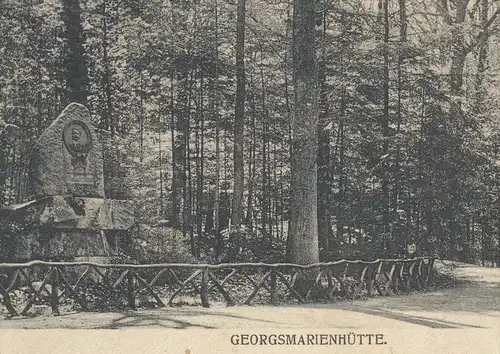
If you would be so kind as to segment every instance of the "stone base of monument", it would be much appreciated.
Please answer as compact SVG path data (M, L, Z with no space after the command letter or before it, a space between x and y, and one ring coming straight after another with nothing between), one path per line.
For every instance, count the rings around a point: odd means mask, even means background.
M48 259L53 260L63 260L92 259L96 261L110 263L110 257L120 253L119 245L126 244L127 240L116 240L110 234L116 234L116 230L129 231L134 224L133 203L129 201L63 196L52 196L17 205L12 205L0 210L0 215L11 224L18 224L19 233L15 239L11 239L9 247L12 251L12 258L18 260Z

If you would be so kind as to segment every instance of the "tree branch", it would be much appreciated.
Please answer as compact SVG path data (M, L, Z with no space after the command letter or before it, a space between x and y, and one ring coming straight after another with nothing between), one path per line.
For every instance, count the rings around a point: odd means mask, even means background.
M436 6L438 10L444 18L446 23L449 25L452 25L453 23L453 19L449 12L447 4L447 0L439 0L437 1L436 2Z
M464 53L467 54L471 52L477 44L483 40L487 39L489 35L489 31L488 31L493 24L497 19L500 14L500 6L484 25L483 25L479 33L472 41L469 45L464 48Z
M468 12L470 19L474 19L475 16L479 8L480 0L476 0L476 1L473 6L472 9L468 10Z

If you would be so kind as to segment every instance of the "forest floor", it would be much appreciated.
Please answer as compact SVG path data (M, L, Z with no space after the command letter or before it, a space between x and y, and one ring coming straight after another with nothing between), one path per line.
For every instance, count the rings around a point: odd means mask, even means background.
M350 330L366 328L393 328L402 329L435 328L448 329L457 328L468 329L497 328L500 324L500 268L488 268L462 263L443 261L435 264L439 272L453 275L456 280L454 287L442 289L432 289L422 292L324 304L314 304L282 306L244 306L228 307L215 305L210 308L192 307L167 308L121 312L89 313L70 313L59 316L44 316L6 320L0 320L0 329L114 329L137 328L206 329L257 329L261 330L286 329L305 329L336 328Z

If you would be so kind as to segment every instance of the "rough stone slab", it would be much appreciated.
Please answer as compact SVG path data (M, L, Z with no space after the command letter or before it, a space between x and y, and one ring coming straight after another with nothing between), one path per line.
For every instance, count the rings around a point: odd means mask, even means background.
M39 221L43 225L49 225L54 228L59 229L77 229L100 230L128 230L133 226L135 221L134 214L134 206L133 202L125 200L108 200L99 198L67 197L56 196L52 198L52 202L46 204Z
M96 133L91 123L89 111L82 105L75 103L70 103L48 128L41 135L35 145L31 156L30 169L30 178L34 194L38 197L60 195L72 195L76 196L104 198L103 157L101 146Z
M102 256L106 255L106 249L109 249L109 245L105 244L106 240L103 239L99 231L89 230L59 230L54 233L54 236L42 244L41 247L42 252L45 256L49 255L53 257L74 256Z
M71 207L68 202L65 198L60 196L55 196L57 197L53 197L51 205L46 207L42 213L40 217L40 223L45 224L54 223L58 223L63 222L69 220L74 220L80 218Z
M133 227L135 220L134 210L135 206L134 202L129 200L112 200L108 199L64 196L53 196L16 205L15 207L4 208L0 210L0 216L5 214L5 217L17 217L27 222L44 227L50 227L55 229L96 230L127 230Z
M62 257L89 256L107 256L107 251L110 247L103 238L100 231L94 230L72 230L55 229L51 230L40 230L22 235L18 240L14 254L16 259L20 259L27 260L32 259Z
M132 201L124 200L113 200L107 199L101 206L98 217L98 224L101 229L106 230L128 230L133 226L135 221L134 210L134 204Z

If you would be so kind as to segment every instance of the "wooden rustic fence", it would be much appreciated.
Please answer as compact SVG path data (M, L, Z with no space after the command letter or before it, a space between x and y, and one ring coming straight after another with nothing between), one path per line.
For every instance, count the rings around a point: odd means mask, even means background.
M265 295L264 303L277 304L281 299L287 301L294 300L300 303L314 300L333 301L338 298L351 298L379 295L385 296L402 291L419 290L426 288L431 275L434 261L431 257L409 259L381 259L373 261L349 260L303 265L285 263L273 264L258 263L212 264L101 264L86 262L54 262L34 261L27 263L0 263L0 295L10 317L22 315L26 316L35 303L50 305L53 314L59 314L61 303L70 298L77 309L83 311L96 310L111 297L121 299L129 309L136 309L139 296L150 298L155 307L175 306L174 300L187 291L194 292L203 307L209 307L210 300L223 299L228 306L239 304L251 305L259 293L261 299ZM104 292L93 304L81 289L89 284L98 284ZM12 301L15 291L22 287L29 290L26 298L21 305ZM168 288L171 292L167 298L161 294L160 289ZM41 282L33 282L34 273L39 275Z

